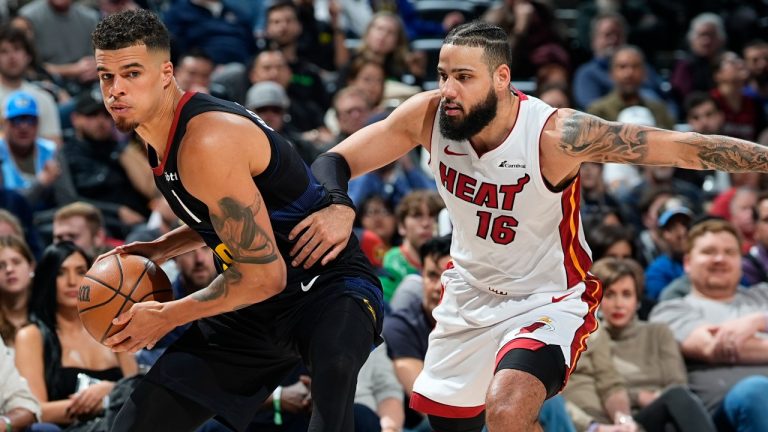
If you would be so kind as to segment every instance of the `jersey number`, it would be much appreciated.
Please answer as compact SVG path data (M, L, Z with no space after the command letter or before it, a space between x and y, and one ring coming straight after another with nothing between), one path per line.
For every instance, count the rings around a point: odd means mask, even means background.
M479 222L476 235L483 239L487 239L490 231L490 237L493 242L503 245L507 245L513 241L516 233L513 228L518 226L518 221L511 216L501 215L494 218L490 212L478 211Z

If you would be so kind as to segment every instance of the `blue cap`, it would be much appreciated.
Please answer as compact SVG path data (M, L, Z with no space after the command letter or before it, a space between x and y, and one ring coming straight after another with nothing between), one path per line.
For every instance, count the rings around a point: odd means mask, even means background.
M22 91L17 91L10 94L7 99L4 108L4 119L10 119L22 116L32 116L37 117L38 115L37 105L32 95Z
M658 227L665 228L672 218L679 215L687 216L689 220L693 218L694 214L690 209L680 206L682 207L674 207L667 210L661 213L658 219Z

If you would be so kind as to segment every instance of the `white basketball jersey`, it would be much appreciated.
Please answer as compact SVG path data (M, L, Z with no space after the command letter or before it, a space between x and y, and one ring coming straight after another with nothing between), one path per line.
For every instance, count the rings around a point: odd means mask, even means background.
M563 192L554 192L545 184L540 167L540 139L546 122L556 110L541 101L518 92L520 98L517 119L509 135L499 147L479 157L468 141L452 141L441 135L437 113L432 131L430 163L440 193L447 207L453 226L451 253L456 270L470 285L505 296L525 296L539 292L558 292L569 288L584 280L591 265L591 254L583 236L579 212L580 189L578 176Z

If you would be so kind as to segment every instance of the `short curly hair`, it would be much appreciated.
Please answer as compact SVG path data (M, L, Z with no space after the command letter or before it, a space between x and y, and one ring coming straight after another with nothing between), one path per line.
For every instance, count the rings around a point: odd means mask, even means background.
M138 9L120 12L107 17L98 24L92 35L93 48L103 50L115 50L144 44L148 50L170 51L170 39L169 32L156 14L144 9Z

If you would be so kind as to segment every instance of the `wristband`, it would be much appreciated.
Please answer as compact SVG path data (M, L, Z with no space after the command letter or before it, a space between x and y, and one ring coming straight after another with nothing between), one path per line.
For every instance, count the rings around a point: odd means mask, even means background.
M282 425L281 402L282 387L278 386L274 391L272 395L273 401L273 406L274 414L273 423L276 425Z
M13 429L12 424L12 420L8 417L4 415L3 414L0 418L5 424L5 432L12 432Z

